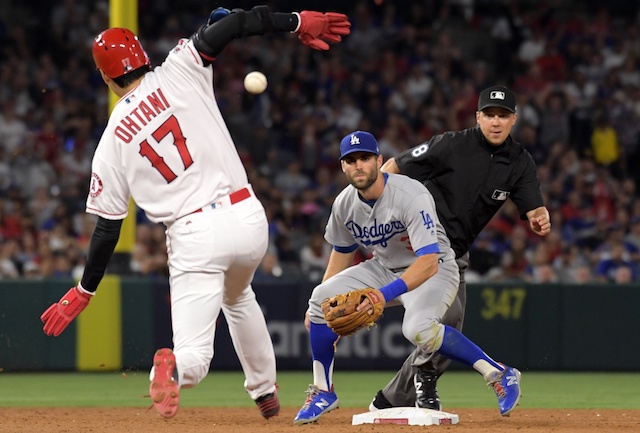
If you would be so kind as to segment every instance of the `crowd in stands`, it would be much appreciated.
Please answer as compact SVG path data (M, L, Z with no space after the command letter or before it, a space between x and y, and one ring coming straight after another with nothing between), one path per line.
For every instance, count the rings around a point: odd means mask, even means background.
M257 276L297 276L320 280L331 251L322 236L333 199L346 184L338 162L339 138L356 129L371 131L377 137L386 159L439 133L474 126L478 92L496 82L511 87L518 96L518 121L513 134L532 154L538 165L541 185L553 225L552 235L542 239L531 233L509 201L473 244L468 282L597 283L640 282L640 14L635 2L458 0L388 2L384 1L323 2L321 9L348 12L353 33L326 53L310 50L289 33L233 41L215 62L215 94L256 192L266 208L270 223L270 247ZM0 30L0 278L80 277L95 217L84 213L93 153L108 117L108 92L93 64L91 54L92 37L109 26L106 2L66 0L34 6L15 4L3 12ZM140 1L140 38L156 66L181 37L188 37L209 15L203 3L186 2L184 11L160 2ZM135 244L125 274L167 276L164 227L152 223L138 211ZM268 91L256 96L246 93L241 84L246 72L261 69L269 79ZM297 2L269 2L275 10L298 10ZM357 261L368 257L368 251L358 251ZM239 2L230 6L251 7Z

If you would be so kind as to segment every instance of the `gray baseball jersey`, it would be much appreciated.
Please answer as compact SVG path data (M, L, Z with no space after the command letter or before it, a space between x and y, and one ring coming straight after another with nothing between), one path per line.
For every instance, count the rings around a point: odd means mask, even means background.
M402 175L385 175L387 179L383 193L372 206L361 199L355 187L348 185L335 200L325 233L325 239L336 248L348 248L358 244L372 250L375 258L382 267L389 269L407 268L420 254L437 253L442 261L453 253L443 227L438 220L434 200L429 191L419 182Z
M438 219L433 198L428 190L419 182L402 175L385 174L386 182L382 195L373 203L363 201L354 186L347 186L335 200L324 238L339 251L353 251L359 244L373 250L373 258L348 268L327 280L315 288L309 301L309 316L312 323L325 323L320 306L323 300L338 294L368 286L379 288L397 279L420 255L438 253L438 271L424 283L387 304L387 306L400 304L404 305L403 333L407 339L420 348L430 353L441 346L444 327L440 322L444 314L455 298L459 281L459 272L454 253L443 228Z

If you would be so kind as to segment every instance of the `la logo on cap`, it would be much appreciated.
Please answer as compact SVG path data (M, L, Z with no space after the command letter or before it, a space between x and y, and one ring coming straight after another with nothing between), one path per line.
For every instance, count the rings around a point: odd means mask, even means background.
M504 100L505 98L505 93L501 91L492 91L490 94L490 99L499 99Z
M359 139L356 135L352 134L350 140L350 145L358 145L360 144L360 140Z

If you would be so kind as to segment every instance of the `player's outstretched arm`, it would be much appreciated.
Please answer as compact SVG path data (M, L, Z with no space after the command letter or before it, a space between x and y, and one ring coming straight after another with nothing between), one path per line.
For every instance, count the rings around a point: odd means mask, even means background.
M200 28L193 36L194 44L205 61L212 61L224 48L233 39L276 32L295 32L302 43L314 49L321 50L329 50L329 43L340 43L342 36L350 34L350 22L345 14L327 12L303 11L299 13L275 13L270 11L267 6L255 6L251 11L236 9L230 11L220 8L213 10L206 25Z
M46 335L53 336L59 336L75 318L86 308L95 292L106 270L107 265L118 241L121 228L122 220L107 220L99 216L91 239L87 261L81 282L76 286L72 288L57 302L53 304L40 316L44 325L43 329Z

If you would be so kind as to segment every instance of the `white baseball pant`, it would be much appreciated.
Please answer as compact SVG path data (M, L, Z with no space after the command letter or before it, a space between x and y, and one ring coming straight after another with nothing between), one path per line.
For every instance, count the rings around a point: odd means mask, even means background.
M213 203L168 225L166 233L170 279L171 307L174 349L180 387L195 386L207 375L214 352L214 339L217 319L222 309L228 324L232 341L246 378L244 387L253 399L275 391L276 385L276 366L274 350L265 319L250 283L266 251L268 242L268 222L263 206L255 196L250 185L220 199Z

